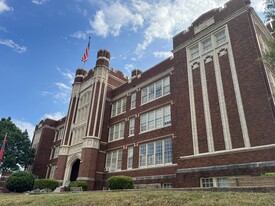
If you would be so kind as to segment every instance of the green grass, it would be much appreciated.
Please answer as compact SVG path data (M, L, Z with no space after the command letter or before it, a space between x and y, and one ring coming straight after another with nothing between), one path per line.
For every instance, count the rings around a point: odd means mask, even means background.
M148 205L157 206L179 206L183 205L190 206L212 205L221 206L226 205L235 206L250 206L257 205L261 206L270 205L275 205L275 195L270 193L245 193L223 192L193 192L164 190L160 191L143 190L141 191L119 192L80 192L74 193L48 194L33 195L19 194L0 194L0 206L6 206L33 205L37 206L48 205L76 205L107 206L144 206Z

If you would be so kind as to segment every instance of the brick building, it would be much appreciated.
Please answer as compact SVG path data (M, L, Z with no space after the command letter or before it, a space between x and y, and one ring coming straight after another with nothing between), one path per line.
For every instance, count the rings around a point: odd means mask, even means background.
M37 126L34 137L45 130L45 135L40 137L42 147L37 150L36 161L33 166L33 172L41 177L54 177L65 185L74 180L86 181L91 189L104 189L106 179L115 175L125 175L133 177L136 186L187 187L229 187L236 178L241 177L258 176L266 172L275 171L275 75L268 66L259 60L266 48L266 42L272 37L247 0L231 0L222 7L206 12L194 21L188 29L176 35L173 39L173 56L145 71L134 70L131 77L127 78L120 72L110 68L110 53L106 50L100 50L97 55L96 65L92 70L77 69L73 86L67 117L52 125L51 120L46 120ZM63 128L64 135L60 144L54 141L58 135L58 125ZM53 161L50 157L51 149L54 154L54 146L59 149ZM34 138L33 146L37 142L40 138ZM38 153L43 147L47 152Z

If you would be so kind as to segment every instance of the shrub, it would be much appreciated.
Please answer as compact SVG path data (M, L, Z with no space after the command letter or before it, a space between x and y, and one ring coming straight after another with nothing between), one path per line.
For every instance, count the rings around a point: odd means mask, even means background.
M264 173L263 176L275 176L275 172L267 172L269 173Z
M33 189L33 188L35 177L34 175L28 172L22 171L18 171L9 176L5 183L8 190L12 192L23 192L28 191Z
M111 190L118 189L132 189L134 188L133 183L133 181L131 177L125 176L113 176L108 179L108 185Z
M86 182L78 181L73 181L69 183L69 188L72 187L82 187L83 192L84 191L87 191L88 189L88 184Z
M34 189L49 189L53 191L57 186L58 188L59 182L57 180L51 179L36 179L34 183Z

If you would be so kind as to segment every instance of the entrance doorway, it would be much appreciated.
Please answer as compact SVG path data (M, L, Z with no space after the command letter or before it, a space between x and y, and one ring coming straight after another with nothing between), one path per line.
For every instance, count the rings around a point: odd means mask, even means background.
M74 164L72 166L70 178L70 181L76 181L78 176L79 168L80 164L80 160L78 160L80 159L76 160Z

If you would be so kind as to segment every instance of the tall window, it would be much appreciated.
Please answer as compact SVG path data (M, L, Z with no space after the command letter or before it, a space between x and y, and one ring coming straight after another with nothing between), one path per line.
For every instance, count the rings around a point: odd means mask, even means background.
M149 102L166 95L170 93L170 77L168 76L161 79L141 89L141 104L145 104L145 103Z
M219 45L225 42L226 42L226 37L225 30L223 30L219 32L215 35L216 40L216 44Z
M199 56L199 48L198 44L194 46L190 49L190 55L191 59L193 59Z
M210 38L206 39L206 40L202 42L203 50L205 52L206 52L212 49L212 45L211 38Z
M112 151L107 153L106 158L106 162L105 166L107 170L113 172L111 171L116 171L121 170L122 160L122 149L120 149L118 150Z
M129 121L129 136L133 136L135 131L135 118L133 117L134 118L130 118Z
M79 101L77 113L77 122L80 122L86 120L88 116L88 111L90 102L91 92L89 91L82 95Z
M57 158L59 154L59 146L57 147L55 147L54 152L54 157L52 158Z
M136 106L136 93L132 93L131 96L131 109L134 109Z
M134 147L132 146L130 147L128 147L128 151L127 162L127 167L128 169L132 169L133 163L133 151Z
M171 125L171 116L170 105L169 105L162 107L152 111L142 114L141 113L140 120L140 132L144 132L149 131Z
M126 110L126 97L117 101L112 104L112 108L111 117L113 117L125 112Z
M57 140L59 140L63 139L64 133L64 127L62 128L58 131L58 135Z
M139 166L142 167L148 167L164 165L171 164L172 162L172 140L170 137L169 139L161 140L140 145L139 148Z
M50 165L50 173L49 178L53 179L55 174L56 169L56 165L52 165L51 167Z
M109 142L116 141L114 140L122 139L124 138L125 122L120 122L120 123L113 125L109 128Z

